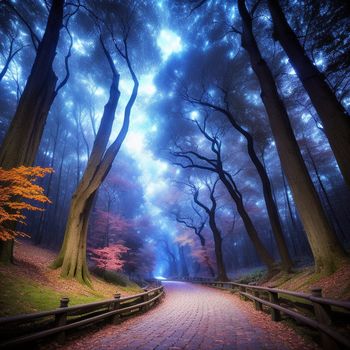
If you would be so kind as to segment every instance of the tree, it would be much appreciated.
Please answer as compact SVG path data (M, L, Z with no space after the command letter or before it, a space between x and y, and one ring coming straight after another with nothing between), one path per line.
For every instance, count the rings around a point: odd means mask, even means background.
M92 254L91 259L96 262L96 266L104 270L120 271L124 267L125 261L121 258L123 254L128 252L129 248L126 247L121 243L118 244L114 244L103 248L89 249Z
M200 219L200 223L195 223L193 219L193 217L183 217L178 214L176 216L176 221L183 224L184 225L188 228L191 229L198 238L200 242L201 248L202 248L199 255L207 267L211 276L213 277L215 276L215 272L209 258L206 248L206 242L205 238L202 233L206 223L206 220L202 218L202 216L198 210L194 207L193 202L191 202L191 206L193 210L197 215Z
M209 193L209 197L211 202L211 206L209 207L199 199L199 189L191 183L190 186L193 196L194 203L195 203L207 213L209 226L213 235L217 268L217 280L222 281L228 281L226 270L223 258L222 247L222 236L216 220L217 201L215 197L215 189L219 180L218 178L211 186L207 181L206 186Z
M41 211L45 209L32 204L32 200L41 203L51 203L48 197L44 195L44 189L40 186L36 184L37 179L43 177L47 174L52 172L52 168L30 167L19 166L21 167L6 170L0 167L0 241L6 241L13 240L15 237L20 236L24 237L28 235L13 228L18 224L26 225L26 216L25 211Z
M312 103L321 119L324 130L339 166L341 172L348 186L350 187L350 164L349 160L350 148L350 117L333 92L327 83L325 77L313 63L307 55L303 47L300 43L296 35L289 25L283 13L278 0L268 0L269 9L272 17L274 29L274 38L279 41L287 55L293 67L310 98Z
M333 271L335 266L339 264L340 260L344 259L345 254L332 229L323 210L322 206L306 167L290 123L288 114L281 98L277 90L276 84L270 69L265 61L262 57L253 33L252 18L245 5L245 0L238 0L238 7L242 22L242 46L247 52L249 56L253 70L258 78L261 89L261 97L266 109L272 131L282 166L293 194L294 199L311 247L315 261L315 268L317 272L326 271Z
M64 9L65 0L53 0L49 14L45 31L43 36L37 48L36 56L29 76L15 113L0 149L0 166L6 169L17 167L21 165L30 166L34 164L35 159L47 117L52 103L60 88L62 88L67 81L70 73L67 69L67 75L56 88L57 77L53 70L53 64L56 54L56 50L63 21ZM4 244L0 242L0 257L3 262L10 262L12 258L13 242L9 241ZM68 59L72 45L72 41L71 43L66 62L66 67L68 67ZM67 21L68 21L72 14L69 14Z
M167 260L169 265L169 273L170 277L176 277L178 276L177 261L176 257L169 245L169 243L167 239L162 239L161 242L163 243L165 251L167 256Z
M293 265L292 260L288 251L287 245L284 237L277 206L273 197L271 183L266 170L259 158L255 150L254 139L251 133L245 129L239 124L238 119L231 110L228 101L228 91L223 90L225 97L225 107L215 104L202 98L199 99L191 97L187 94L185 98L190 102L202 106L207 107L224 115L234 129L238 131L245 139L247 143L247 152L258 173L262 185L264 198L273 234L276 241L282 264L282 270L289 271Z
M195 168L216 173L227 190L235 204L236 204L237 210L243 221L246 231L254 246L261 260L267 267L271 273L274 269L274 260L260 239L257 231L244 205L242 193L239 190L232 175L224 168L221 152L221 142L217 136L210 135L206 130L206 122L205 120L203 129L196 120L195 123L202 134L211 143L211 150L215 158L210 158L202 155L195 151L187 151L180 149L180 151L173 152L172 154L180 159L187 161L187 164L179 163L174 163L184 168L191 169Z
M86 168L77 188L72 198L64 239L59 255L53 263L52 267L57 268L61 267L61 275L64 277L73 277L82 283L90 285L90 281L88 269L86 261L86 246L89 217L98 189L108 174L114 160L118 153L127 134L129 126L131 111L137 96L139 83L130 61L127 43L130 27L125 27L123 34L123 48L120 48L115 40L113 42L116 49L125 61L133 81L133 90L124 111L124 117L122 126L117 136L110 146L107 148L109 138L111 134L116 110L120 96L119 85L120 75L115 66L114 62L101 37L100 41L102 49L112 72L112 80L108 102L106 103L101 121L91 153Z

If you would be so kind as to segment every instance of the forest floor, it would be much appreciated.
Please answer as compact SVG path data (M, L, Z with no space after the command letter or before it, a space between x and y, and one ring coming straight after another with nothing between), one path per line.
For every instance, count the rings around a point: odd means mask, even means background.
M88 303L112 298L114 293L120 293L122 296L136 294L142 290L135 284L131 283L127 287L119 286L106 282L99 278L92 276L93 289L83 285L74 280L61 278L59 274L59 270L54 270L49 268L50 263L55 259L57 253L40 247L35 246L26 241L24 242L16 242L14 252L15 264L7 266L0 265L0 317L25 313L54 309L58 307L60 299L67 296L70 300L69 306L80 304Z
M328 275L315 273L313 267L305 267L288 274L284 273L280 273L269 279L261 280L259 284L267 286L272 286L277 288L310 293L311 288L316 287L322 288L322 293L323 297L335 299L350 300L350 263L345 264L332 274Z

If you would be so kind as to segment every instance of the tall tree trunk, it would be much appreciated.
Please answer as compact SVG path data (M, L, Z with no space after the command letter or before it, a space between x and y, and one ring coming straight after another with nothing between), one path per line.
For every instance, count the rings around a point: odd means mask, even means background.
M178 245L179 253L180 262L181 268L181 273L182 277L189 277L189 273L185 256L184 251L184 246Z
M245 0L238 0L238 6L242 21L243 26L242 43L243 48L248 52L253 70L258 78L262 92L261 96L267 112L281 162L289 184L312 250L315 261L315 268L317 272L326 271L333 271L340 261L345 258L345 253L330 225L325 214L304 162L293 132L286 109L278 93L274 79L270 70L266 63L262 57L253 34L252 24L252 20L245 5Z
M289 215L290 223L289 228L289 232L291 232L289 235L292 246L294 250L294 255L298 257L298 251L299 248L299 253L301 252L300 243L298 239L297 238L297 234L299 230L295 221L295 220L291 206L288 190L286 182L284 173L282 171L282 176L283 184L285 199L285 213L286 211L285 220L287 225L288 223L288 213Z
M127 134L129 126L131 110L137 96L139 83L130 63L127 53L124 58L126 59L134 84L132 92L124 111L124 117L123 124L118 135L112 144L107 148L108 143L111 133L116 110L120 96L119 83L120 76L109 53L105 47L101 38L101 44L109 64L112 71L112 80L109 98L105 106L99 129L84 173L72 198L68 219L65 232L64 241L58 256L51 266L54 268L62 267L61 274L62 277L74 277L79 281L88 285L92 284L91 283L86 262L86 253L88 221L97 191L112 167L112 164Z
M47 206L46 204L45 209L45 210L41 212L39 224L39 226L37 230L37 233L34 240L35 244L41 245L40 244L42 243L44 235L44 231L46 226L48 222L48 219L50 212L47 211ZM57 143L60 127L59 120L58 122L56 130L54 137L53 142L52 156L50 162L49 167L52 168L54 167L55 156L56 156ZM50 173L47 185L47 197L50 198L51 192L52 191L51 184L52 186L53 173Z
M229 280L227 276L226 270L223 258L222 247L222 239L221 234L217 226L215 218L215 212L211 212L209 215L209 225L211 229L213 236L214 240L215 254L217 266L217 273L218 271L217 280L220 281L227 281Z
M54 205L51 209L52 215L51 222L56 226L58 222L58 211L59 213L58 206L59 202L60 204L61 185L62 179L63 163L65 158L68 135L68 133L69 132L65 131L63 139L63 146L62 153L60 161L60 164L58 168L58 177L57 182L56 189L53 201ZM64 205L64 203L62 200L62 205Z
M61 274L64 277L75 278L80 282L90 286L91 284L86 261L86 247L88 223L90 214L96 193L96 190L87 197L82 197L74 195L71 203L70 212L67 223L64 240L61 250L55 263L62 267Z
M210 194L211 206L210 208L203 203L199 200L199 189L192 185L193 195L194 202L204 210L208 216L209 220L209 225L213 235L215 255L217 267L217 280L222 281L228 281L225 264L223 259L222 246L222 240L221 233L217 225L215 215L216 217L217 201L215 195L215 189L219 179L217 179L211 187L208 183L207 186ZM202 237L201 241L205 238L201 235L198 237Z
M22 165L29 166L33 165L38 149L48 114L56 93L55 89L57 78L53 70L53 62L56 54L56 50L63 19L64 0L53 0L48 19L47 25L42 39L38 47L37 53L30 74L11 123L0 149L0 166L6 169L8 169ZM0 241L0 261L4 263L8 263L12 261L13 251L13 240L8 241Z
M341 239L346 240L346 236L338 219L337 214L333 207L332 203L329 197L326 189L323 183L316 164L315 160L307 143L305 147L313 169L319 184L321 190L324 196L326 204L327 204L329 211L329 213L338 229L338 231L341 235Z
M231 183L227 178L224 173L219 173L219 176L222 182L225 186L236 205L237 210L244 224L247 233L260 259L270 272L272 272L274 265L274 260L261 241L259 237L256 229L250 217L245 208L241 197L236 192Z
M161 241L164 243L165 250L167 255L168 255L169 271L170 277L174 277L178 276L178 274L177 263L175 255L170 249L168 241L164 239L164 240Z
M276 241L279 254L281 258L282 266L282 270L288 271L291 269L293 264L289 254L287 245L284 237L281 223L276 203L273 197L272 189L270 180L264 167L256 153L254 147L254 141L252 135L242 128L238 126L242 135L246 138L247 142L247 147L249 156L255 167L257 171L262 184L264 197L269 218L272 230L273 235Z
M350 163L349 159L350 149L350 117L336 97L334 93L326 82L324 76L310 60L295 34L289 25L277 0L268 0L268 4L273 22L275 36L287 54L291 63L309 96L323 124L324 130L339 166L341 172L347 185L350 187Z

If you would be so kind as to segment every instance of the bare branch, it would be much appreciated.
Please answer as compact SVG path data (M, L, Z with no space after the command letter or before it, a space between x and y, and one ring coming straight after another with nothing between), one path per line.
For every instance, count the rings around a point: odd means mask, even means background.
M33 30L30 24L8 0L4 0L3 3L15 13L24 24L27 28L30 34L33 45L35 49L36 50L37 50L40 42L40 40Z

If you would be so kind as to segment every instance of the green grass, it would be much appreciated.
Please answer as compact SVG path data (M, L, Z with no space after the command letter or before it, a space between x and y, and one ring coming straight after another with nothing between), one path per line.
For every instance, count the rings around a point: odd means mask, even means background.
M58 308L61 297L67 297L70 299L69 306L84 304L107 299L113 296L107 297L101 293L92 289L88 289L88 295L76 292L69 292L65 291L61 292L56 291L45 286L28 278L22 277L18 277L14 278L10 275L0 273L0 317L50 310ZM139 286L129 280L126 286L116 285L116 291L128 294L137 294L143 291Z
M0 273L0 288L1 292L0 297L0 315L1 317L26 313L49 310L57 308L61 297L69 297L70 301L69 306L94 302L100 300L107 299L102 295L93 291L92 291L91 295L87 296L79 294L58 292L34 282L29 279L21 277L11 278Z
M95 277L108 283L114 284L116 286L122 291L129 292L134 292L138 293L142 291L138 285L130 280L128 276L122 273L114 271L104 270L98 268L94 268L91 272Z

